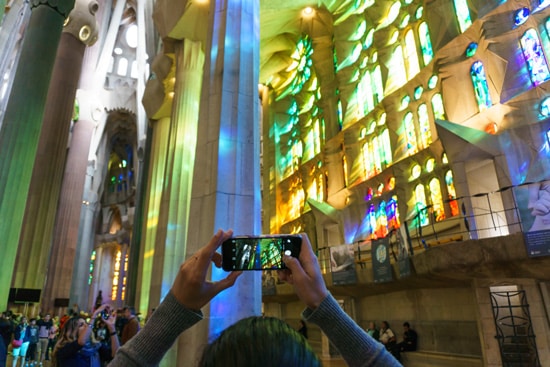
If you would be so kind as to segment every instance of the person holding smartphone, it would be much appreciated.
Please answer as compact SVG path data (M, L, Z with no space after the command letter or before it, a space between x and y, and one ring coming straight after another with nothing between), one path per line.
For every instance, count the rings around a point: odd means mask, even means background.
M219 230L207 244L182 264L170 291L140 332L119 350L108 367L146 367L158 365L163 357L181 333L201 320L203 315L200 309L219 293L233 285L242 272L233 270L225 279L213 282L205 280L211 262L221 268L222 256L216 251L222 243L231 237L234 232ZM284 254L285 269L278 271L279 278L293 285L297 295L308 306L301 316L307 321L318 325L340 351L349 366L401 366L383 346L372 338L347 315L328 291L322 277L318 262L307 236L302 234L302 244L298 259ZM246 367L275 365L280 366L298 365L304 367L322 366L320 360L306 340L287 323L273 317L246 317L228 328L204 350L199 366L204 367L217 366L224 367L231 366Z

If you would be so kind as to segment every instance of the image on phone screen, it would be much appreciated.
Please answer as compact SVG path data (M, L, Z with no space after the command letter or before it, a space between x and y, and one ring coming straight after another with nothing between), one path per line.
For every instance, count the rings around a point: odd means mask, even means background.
M228 240L222 244L223 266L224 270L257 270L280 269L285 268L282 261L283 253L286 251L288 255L293 255L295 251L293 250L298 237L282 236L284 237L266 237L244 238L233 238Z

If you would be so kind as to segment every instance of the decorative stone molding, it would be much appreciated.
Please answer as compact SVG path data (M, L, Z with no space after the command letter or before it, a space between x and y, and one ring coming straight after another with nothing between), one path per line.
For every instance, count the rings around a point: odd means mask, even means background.
M95 15L99 7L97 0L76 0L74 8L65 20L63 32L67 32L70 33L86 45L89 46L93 45L97 41L98 35L98 24L95 18Z

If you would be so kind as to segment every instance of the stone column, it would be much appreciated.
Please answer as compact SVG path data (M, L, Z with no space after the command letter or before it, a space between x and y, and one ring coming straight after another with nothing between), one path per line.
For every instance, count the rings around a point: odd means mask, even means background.
M84 182L86 175L87 159L90 143L90 137L96 124L88 120L80 120L73 127L72 137L62 182L61 190L62 194L59 199L58 209L55 218L55 224L52 237L50 260L48 264L46 284L44 289L43 300L53 303L55 298L69 298L71 282L73 276L75 255L78 237L81 208L87 205L82 202Z
M26 255L17 257L14 285L29 288L43 288L47 273L46 269L50 251L55 216L50 215L57 211L62 178L65 164L70 124L73 114L75 99L85 47L94 41L95 23L94 15L98 5L96 1L79 0L70 15L68 24L61 36L47 99L37 153L31 179L24 220L19 243L19 253ZM43 298L44 311L51 310L51 299ZM86 13L80 10L85 7Z
M70 124L73 114L76 92L78 85L85 48L96 40L96 28L94 15L98 6L95 0L79 0L70 14L59 44L45 109L42 129L30 187L24 224L20 239L19 252L31 255L25 258L19 256L17 265L16 282L23 282L27 287L42 288L46 279L49 256L51 250L55 216L50 215L57 210L66 158ZM42 306L49 311L53 305L54 299L43 297ZM60 251L59 256L66 256L68 252ZM55 298L66 298L67 296Z
M210 51L206 58L205 74L202 93L200 122L197 138L197 148L187 243L187 257L204 245L218 228L228 229L233 228L236 234L257 234L261 231L260 222L259 110L258 85L259 55L259 1L235 0L211 1L209 27L206 49ZM206 320L183 334L178 341L178 365L185 366L195 365L204 344L236 321L250 315L261 315L261 280L259 272L248 272L242 275L235 286L221 293L204 309ZM214 268L211 278L218 279L227 276L225 272Z
M74 6L74 0L64 0L48 2L44 0L33 0L30 21L23 42L20 59L14 78L14 83L6 110L2 129L0 133L0 213L4 213L0 226L0 236L5 244L3 254L0 258L0 299L7 300L9 289L12 283L12 274L22 227L31 177L37 150L48 89L64 20Z

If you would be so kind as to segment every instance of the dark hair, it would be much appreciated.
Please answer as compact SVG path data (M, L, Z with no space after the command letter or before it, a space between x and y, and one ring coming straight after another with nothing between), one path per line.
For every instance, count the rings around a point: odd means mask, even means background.
M404 326L409 327L410 327L410 324L408 322L404 322L403 326L406 327Z
M254 317L242 319L222 332L219 337L205 348L199 366L204 367L255 367L259 366L266 367L297 366L304 367L320 367L321 363L312 348L300 334L282 320L271 317Z
M122 311L129 310L132 315L135 315L136 313L136 311L134 307L130 306L124 306Z

